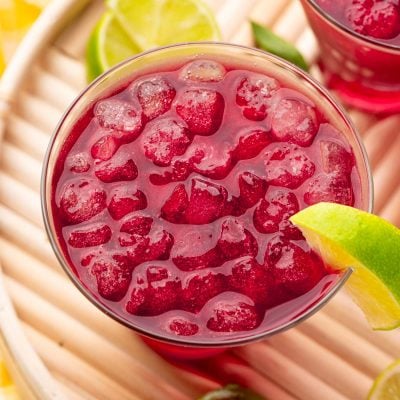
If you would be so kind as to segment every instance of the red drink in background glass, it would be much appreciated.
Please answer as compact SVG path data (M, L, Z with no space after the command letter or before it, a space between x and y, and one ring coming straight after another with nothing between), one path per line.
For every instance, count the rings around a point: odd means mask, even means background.
M337 92L345 103L372 113L385 114L399 113L400 109L400 8L398 0L342 0L338 1L320 0L301 0L310 24L318 40L320 47L320 65L327 86Z
M211 355L218 348L248 342L288 328L320 307L343 283L347 276L334 273L308 247L299 230L290 224L288 217L303 207L321 201L334 201L369 210L371 193L369 172L364 153L354 130L326 93L300 71L277 58L256 50L225 44L198 44L169 47L141 55L117 67L91 85L78 99L66 114L53 138L47 157L42 188L45 222L53 246L64 268L81 291L104 312L133 329L159 342L152 342L157 350L179 358Z

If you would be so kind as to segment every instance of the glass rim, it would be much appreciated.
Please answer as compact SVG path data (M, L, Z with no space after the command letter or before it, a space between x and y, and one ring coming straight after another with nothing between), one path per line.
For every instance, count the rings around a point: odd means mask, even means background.
M338 103L326 89L314 78L293 64L279 57L259 49L241 45L224 42L189 42L160 47L140 53L123 61L105 72L84 88L75 98L60 119L52 135L44 157L43 164L40 189L42 214L47 235L56 256L62 267L77 288L90 302L107 315L123 325L144 336L169 344L197 348L221 348L241 345L262 339L284 331L293 327L311 316L322 307L335 295L348 279L352 272L351 266L339 274L339 279L323 294L304 311L299 315L283 324L271 329L253 334L240 332L243 336L236 338L213 337L201 339L196 339L189 336L181 337L164 336L154 330L143 328L138 324L128 320L105 305L91 293L73 272L58 242L57 237L51 226L51 205L47 202L48 178L54 176L48 167L54 144L67 118L81 99L101 81L138 59L153 53L176 48L188 47L197 48L202 46L225 47L250 52L264 58L282 68L289 69L291 73L299 76L306 81L326 99L347 126L351 132L360 150L363 164L366 174L368 196L365 196L368 203L365 210L372 213L373 199L373 184L371 171L366 150L360 137L353 123L347 115L342 105ZM207 56L207 54L201 53L201 55Z
M329 14L319 5L313 0L302 0L309 4L316 12L330 23L335 27L343 31L351 36L353 36L359 40L373 45L377 47L382 48L400 53L400 45L396 45L388 42L384 42L372 37L367 36L359 34L343 24L339 21L334 18Z

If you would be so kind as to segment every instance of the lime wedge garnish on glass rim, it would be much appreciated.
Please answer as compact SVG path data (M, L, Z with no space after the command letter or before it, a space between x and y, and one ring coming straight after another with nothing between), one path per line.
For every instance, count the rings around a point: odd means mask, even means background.
M400 326L400 230L385 220L374 215L355 208L332 203L318 203L303 210L294 215L290 219L302 232L310 246L321 255L325 262L334 269L342 270L351 267L354 271L345 285L353 299L364 312L368 321L373 329L389 330Z
M124 59L135 54L154 48L183 42L220 40L221 35L213 14L201 0L109 0L107 3L108 9L96 26L89 40L87 51L87 58L88 78L92 79Z
M392 364L388 367L376 378L368 396L368 400L400 400L400 360L398 360Z

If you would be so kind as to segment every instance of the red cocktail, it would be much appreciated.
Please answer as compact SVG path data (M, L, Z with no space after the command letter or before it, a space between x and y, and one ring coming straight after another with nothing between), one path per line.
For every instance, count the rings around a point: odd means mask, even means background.
M81 95L65 115L54 136L47 157L43 185L43 204L46 226L54 248L62 264L79 289L102 310L124 324L151 338L192 347L220 347L247 342L282 330L309 315L329 298L346 278L333 272L308 247L299 231L287 219L303 207L321 201L331 201L369 209L371 200L369 171L361 145L349 122L323 89L296 68L277 58L257 50L225 44L196 44L170 47L143 54L118 66L95 82Z
M387 114L398 113L400 109L400 8L398 0L342 0L334 2L327 0L301 0L311 26L317 37L321 49L320 64L327 86L338 92L344 102L372 113Z

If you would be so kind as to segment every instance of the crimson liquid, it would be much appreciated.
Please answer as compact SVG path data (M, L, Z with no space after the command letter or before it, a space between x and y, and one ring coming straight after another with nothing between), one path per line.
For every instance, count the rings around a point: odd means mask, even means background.
M186 344L213 344L267 332L289 323L316 303L339 279L308 246L299 230L287 219L302 208L323 200L361 207L360 179L351 145L309 96L276 77L220 63L210 59L198 59L187 63L135 78L92 104L71 129L56 160L51 189L52 210L57 237L69 266L89 296L115 318L152 336Z

